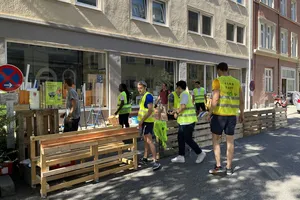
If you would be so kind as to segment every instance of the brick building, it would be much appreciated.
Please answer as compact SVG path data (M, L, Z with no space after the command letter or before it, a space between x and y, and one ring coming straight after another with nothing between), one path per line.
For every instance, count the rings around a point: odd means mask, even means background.
M300 0L254 0L253 5L253 49L252 72L252 79L255 81L256 87L253 97L252 103L254 108L265 107L272 106L274 101L272 95L273 94L287 94L293 91L299 91L299 57L298 44L300 32L300 16L297 11L300 11Z

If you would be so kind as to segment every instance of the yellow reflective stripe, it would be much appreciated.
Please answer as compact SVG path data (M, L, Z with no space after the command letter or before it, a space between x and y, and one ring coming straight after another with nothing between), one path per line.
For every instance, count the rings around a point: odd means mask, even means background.
M220 96L220 99L233 100L240 100L240 97L238 96L235 97L231 96Z
M225 104L217 104L217 107L222 107L235 108L239 108L239 105Z

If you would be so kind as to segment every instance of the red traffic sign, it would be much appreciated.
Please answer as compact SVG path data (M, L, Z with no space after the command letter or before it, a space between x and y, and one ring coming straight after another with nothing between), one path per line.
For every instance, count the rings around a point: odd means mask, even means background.
M0 66L0 90L8 92L14 91L21 87L23 80L23 74L20 69L13 65L5 64L7 65L4 65Z

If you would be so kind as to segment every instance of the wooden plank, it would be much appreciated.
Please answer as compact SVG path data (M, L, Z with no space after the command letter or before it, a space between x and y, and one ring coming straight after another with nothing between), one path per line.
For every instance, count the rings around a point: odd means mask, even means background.
M42 135L47 135L48 133L49 120L48 117L50 116L46 115L48 116L43 116L43 121L44 119L43 126L45 126L41 128L43 131Z
M17 134L18 140L19 157L20 162L21 161L25 159L25 153L24 136L24 121L23 116L19 114L18 116L17 114L18 128L18 132L17 130L18 136Z
M167 127L178 127L178 124L176 120L171 120L173 121L167 121Z
M117 160L124 158L131 157L135 154L137 154L137 151L132 151L134 152L130 152L119 155L113 156L106 158L101 159L101 160L86 162L87 163L78 164L74 166L71 166L57 169L42 173L44 177L47 177L55 175L60 174L67 172L84 168L98 164L102 164L103 163L112 161Z
M210 124L208 123L204 124L198 125L195 126L195 130L201 129L205 129L210 128Z
M35 186L36 178L36 169L37 161L34 160L36 157L35 158L36 154L35 141L31 141L30 144L30 152L31 168L31 185L34 189Z
M40 186L41 184L41 188L40 192L42 197L46 197L47 195L47 190L46 185L47 183L46 176L44 176L44 173L48 173L46 172L50 169L46 167L46 160L44 155L42 154L40 158L41 168L41 181Z
M138 166L138 159L137 154L133 154L133 165L135 170L137 170ZM137 150L137 138L133 138L133 146L131 150L132 152L136 152Z
M53 114L50 118L49 116L49 128L50 134L59 133L54 131L56 131L55 124L54 120L55 120L54 116Z
M80 183L85 182L92 180L93 180L94 176L95 175L89 175L84 177L83 177L70 181L63 183L58 184L53 186L50 186L48 190L47 188L47 192L51 192L64 188L72 186Z
M94 157L94 161L97 162L99 158L98 146L96 145L91 147L92 154ZM96 163L94 166L94 181L97 182L98 182L99 178L98 179L99 174L98 176L99 172L98 166Z

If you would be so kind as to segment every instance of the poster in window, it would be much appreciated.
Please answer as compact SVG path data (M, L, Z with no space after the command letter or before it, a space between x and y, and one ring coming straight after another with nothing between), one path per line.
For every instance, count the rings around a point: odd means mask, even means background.
M46 106L62 105L62 82L45 82L46 94Z

